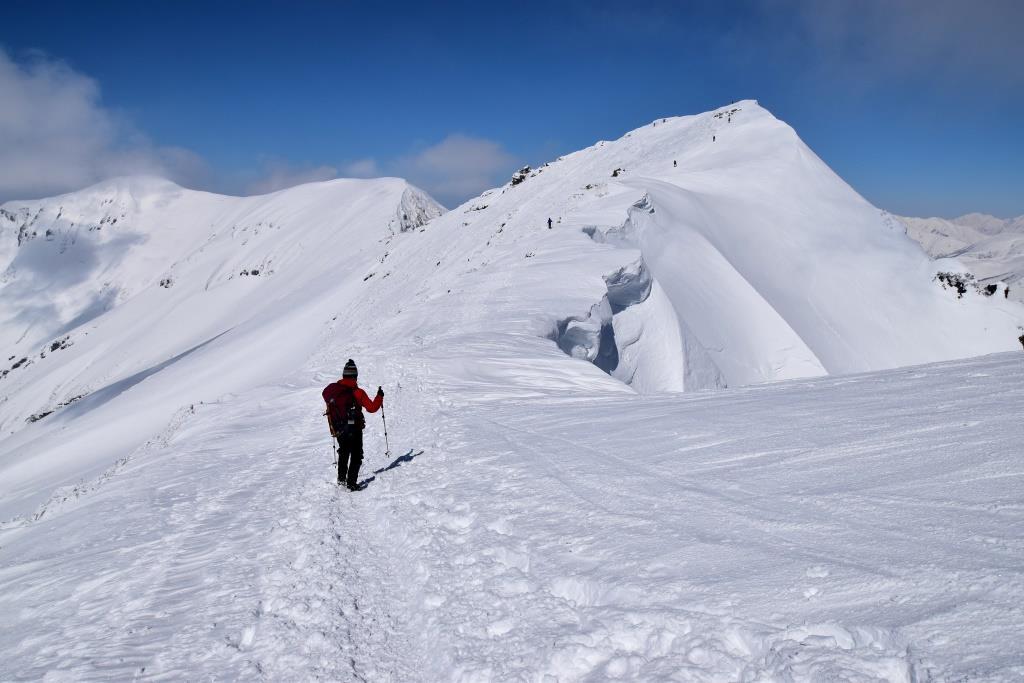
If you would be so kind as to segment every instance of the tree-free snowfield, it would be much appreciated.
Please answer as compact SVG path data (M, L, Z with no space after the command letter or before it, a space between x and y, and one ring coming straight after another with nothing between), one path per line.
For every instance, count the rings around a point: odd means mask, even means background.
M1023 675L1024 499L1020 454L1024 361L1013 354L864 375L806 380L692 395L590 398L583 392L550 392L525 400L497 399L470 376L430 380L435 359L408 348L365 357L362 374L402 386L387 395L391 456L385 456L379 421L368 429L367 489L354 495L333 485L332 452L314 405L328 375L306 376L187 412L162 438L124 464L94 492L2 535L0 587L4 679L265 678L272 680L542 680L849 681L1015 680Z

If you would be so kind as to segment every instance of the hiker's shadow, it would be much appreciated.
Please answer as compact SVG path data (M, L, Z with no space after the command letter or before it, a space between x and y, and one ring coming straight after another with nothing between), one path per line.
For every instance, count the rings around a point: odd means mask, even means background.
M424 453L423 449L415 453L411 448L408 452L395 458L392 462L385 467L373 471L373 475L360 481L358 486L363 487L368 485L376 479L379 475L402 466L403 464L411 462L416 458Z

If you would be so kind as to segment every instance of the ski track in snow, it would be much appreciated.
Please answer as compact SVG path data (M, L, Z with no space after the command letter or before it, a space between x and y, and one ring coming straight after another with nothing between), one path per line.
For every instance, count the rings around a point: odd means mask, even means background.
M396 378L387 400L393 453L386 459L375 419L367 430L366 491L353 494L336 487L315 386L271 385L244 400L200 406L162 445L141 453L100 487L51 515L0 535L0 611L7 615L0 679L193 680L205 678L370 681L503 680L886 681L1011 680L1022 675L1024 502L1020 492L1019 416L1024 405L1024 370L1018 356L1003 356L868 375L792 382L699 395L593 399L573 395L497 403L476 383L457 388L431 370L431 358L410 355L365 358L363 375ZM615 428L625 400L634 424L628 431Z

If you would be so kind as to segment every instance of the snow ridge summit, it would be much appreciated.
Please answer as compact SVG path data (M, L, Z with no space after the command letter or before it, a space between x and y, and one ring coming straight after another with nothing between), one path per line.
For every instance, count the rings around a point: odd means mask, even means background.
M932 262L905 234L900 224L859 196L801 142L792 129L750 100L701 115L657 120L612 142L601 142L538 168L519 171L509 184L481 195L431 223L433 235L449 234L465 255L438 264L437 277L455 277L455 263L478 263L492 274L515 268L515 291L505 295L486 324L494 331L511 312L519 329L553 338L569 355L587 360L640 391L695 390L825 374L867 371L1015 349L1024 313L1012 303L950 296L934 278L939 271L962 268L956 262ZM609 281L633 272L643 296L617 304Z

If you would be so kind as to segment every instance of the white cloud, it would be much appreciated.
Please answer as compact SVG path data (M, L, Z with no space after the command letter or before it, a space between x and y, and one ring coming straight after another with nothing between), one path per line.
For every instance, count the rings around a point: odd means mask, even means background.
M341 172L343 176L354 178L368 178L379 177L384 175L377 162L371 158L366 158L353 161L343 165Z
M445 205L453 206L489 188L504 182L519 164L518 160L498 143L490 140L453 133L437 144L397 159L385 166L392 174L404 177L434 196Z
M306 183L330 180L339 177L339 172L337 168L328 165L310 166L294 166L284 161L273 161L265 164L264 174L261 178L249 184L246 189L246 194L264 194Z
M220 188L259 195L300 184L342 177L403 176L447 205L454 205L505 181L521 162L496 141L453 133L439 142L391 159L362 158L334 165L301 164L280 160L265 161L255 180L242 174L215 175L198 155L186 149L156 145L119 114L103 105L97 82L60 61L41 54L16 62L0 47L0 200L41 197L76 190L116 175L155 174L191 187Z
M0 199L39 197L77 189L112 176L143 173L157 174L180 182L192 183L206 175L205 165L196 154L180 148L155 146L114 112L102 106L98 84L61 62L36 53L24 64L17 63L0 47Z
M404 178L425 190L446 206L454 206L490 188L504 183L521 162L498 142L460 134L452 134L437 143L391 159L362 158L339 164L338 170L328 166L317 167L326 171L335 171L339 177L368 178L391 176ZM289 173L281 173L281 183L270 183L275 189L322 178L315 177L314 169L308 169L309 177L305 177L302 169L291 169Z
M446 206L454 206L489 188L503 183L520 164L519 160L495 141L458 134L452 134L435 144L395 158L386 160L363 158L332 165L295 165L288 162L275 160L264 164L264 169L258 180L249 183L244 187L247 194L262 194L304 183L331 179L336 177L371 178L387 176L402 177L425 190Z

